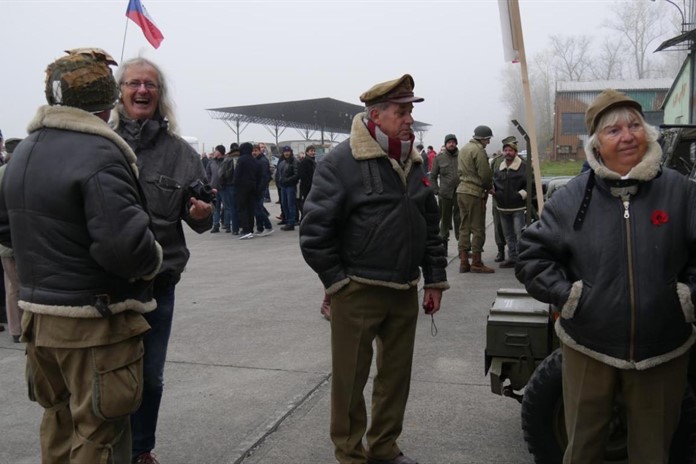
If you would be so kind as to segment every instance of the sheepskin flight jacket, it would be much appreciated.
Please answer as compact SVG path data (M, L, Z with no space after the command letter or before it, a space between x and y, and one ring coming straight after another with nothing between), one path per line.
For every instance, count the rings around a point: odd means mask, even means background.
M155 309L156 303L152 298L151 282L162 264L162 250L150 228L150 220L138 187L135 155L125 142L98 117L77 108L54 106L40 107L28 129L29 135L17 148L6 170L0 192L0 243L14 249L20 286L19 291L20 307L32 313L75 318L100 318L130 310L143 313Z
M353 120L350 138L340 144L317 165L312 187L304 205L304 216L300 230L301 250L306 261L318 274L329 294L337 292L351 280L398 289L407 289L417 284L422 269L425 287L449 289L446 277L447 260L439 233L439 212L434 194L420 166L421 158L413 149L403 166L388 156L370 134L363 121L364 113L359 113Z
M673 359L687 352L694 343L694 299L696 284L696 185L675 171L660 167L661 150L657 142L651 142L642 161L624 177L636 181L633 186L618 185L619 175L609 169L590 152L587 156L596 180L580 227L573 228L586 195L590 171L577 176L547 202L540 219L525 230L520 241L516 275L534 298L561 307L561 315L555 326L560 340L572 348L609 365L622 369L646 369Z

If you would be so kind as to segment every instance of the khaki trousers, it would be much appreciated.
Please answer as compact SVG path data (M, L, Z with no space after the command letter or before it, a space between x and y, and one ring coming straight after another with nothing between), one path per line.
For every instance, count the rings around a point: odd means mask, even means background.
M458 246L459 251L470 251L474 253L482 253L485 240L485 205L481 198L472 195L461 193L457 193L457 199L460 211L461 221Z
M604 462L604 452L615 393L621 392L626 403L628 433L628 459L631 464L655 464L668 462L671 441L678 424L687 381L688 354L646 370L639 371L618 369L598 361L563 345L563 392L565 419L568 436L568 443L563 460L563 464L600 464Z
M415 333L418 313L418 299L416 286L406 291L352 282L332 297L331 309L332 372L330 436L335 446L335 455L340 464L365 464L368 453L371 458L388 460L397 456L401 451L395 442L401 433L405 409L409 393ZM366 406L363 391L371 369L374 339L377 347L377 373L373 382L371 425L366 436L369 451L365 450L362 442L367 425Z
M129 414L138 408L142 394L142 337L134 337L115 344L89 348L58 348L36 347L33 342L27 343L27 376L30 398L38 402L45 410L40 429L42 464L129 464L131 457L131 435Z
M440 235L446 242L449 238L450 230L454 230L455 237L458 241L461 220L457 198L451 199L441 197L438 198L441 215L440 231Z
M14 336L21 336L21 321L23 312L18 305L18 299L19 284L16 269L15 261L13 257L2 257L1 259L4 272L4 280L6 296L6 310L10 334Z

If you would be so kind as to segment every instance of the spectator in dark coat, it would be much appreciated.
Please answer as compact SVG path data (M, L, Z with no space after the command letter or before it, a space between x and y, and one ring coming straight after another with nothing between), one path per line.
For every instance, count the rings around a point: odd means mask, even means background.
M252 155L253 145L247 142L240 145L240 156L234 174L234 182L236 194L236 203L240 221L240 240L250 239L254 237L253 233L254 215L257 199L261 191L261 183L262 179L261 166Z
M314 172L316 168L316 158L315 160L316 148L310 144L305 151L305 157L298 163L299 183L299 193L298 210L300 214L300 221L303 214L303 208L304 202L311 188Z

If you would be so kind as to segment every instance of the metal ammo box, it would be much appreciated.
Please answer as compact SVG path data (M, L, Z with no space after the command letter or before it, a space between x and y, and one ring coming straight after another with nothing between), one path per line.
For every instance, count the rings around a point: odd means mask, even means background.
M503 395L514 396L513 391L522 389L540 361L552 351L552 325L549 318L549 306L534 299L523 289L506 288L498 290L487 320L485 359L485 372L490 372L492 392ZM504 386L506 378L510 380L510 384Z

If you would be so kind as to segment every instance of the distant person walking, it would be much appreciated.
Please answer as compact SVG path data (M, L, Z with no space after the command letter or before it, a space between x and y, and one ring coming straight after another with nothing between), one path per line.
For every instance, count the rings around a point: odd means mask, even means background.
M457 196L461 219L459 238L460 273L472 272L477 273L493 273L494 269L485 266L481 257L485 240L485 215L487 198L492 186L492 173L485 147L489 144L492 136L492 130L487 126L482 125L475 128L473 137L460 151L458 157L458 166L459 184L457 188ZM470 252L472 261L469 263Z
M297 220L297 208L296 204L297 190L297 185L299 181L298 163L294 156L293 151L289 146L284 146L282 152L282 160L278 166L279 173L278 177L281 189L281 198L283 217L281 231L293 231Z
M208 181L211 187L219 191L221 189L220 176L220 170L225 154L225 147L222 145L218 145L213 152L210 160L206 168L206 173ZM218 233L220 229L220 224L224 222L222 215L222 208L223 204L221 195L216 195L213 204L214 209L213 214L213 225L211 233Z
M269 218L270 214L264 205L265 199L264 195L268 190L268 186L271 179L271 173L270 164L267 158L262 152L260 145L253 145L252 155L256 161L260 166L260 172L261 178L260 185L261 191L257 198L254 212L256 224L256 235L261 236L267 236L272 234L274 230L271 222Z
M254 237L254 222L257 199L260 194L262 179L262 167L252 155L253 147L251 143L246 142L240 145L240 156L235 170L234 179L234 183L236 191L237 207L240 220L240 240L250 239Z
M303 207L312 185L312 181L316 166L316 149L312 144L305 149L305 156L298 164L299 186L299 195L298 210L300 214L300 220L303 216Z

